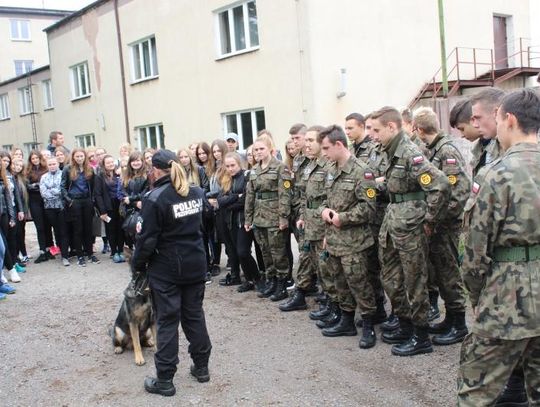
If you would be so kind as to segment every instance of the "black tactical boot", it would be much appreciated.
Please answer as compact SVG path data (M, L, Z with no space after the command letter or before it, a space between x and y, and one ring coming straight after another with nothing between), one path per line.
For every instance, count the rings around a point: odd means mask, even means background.
M381 331L386 332L394 331L395 330L399 328L399 320L396 314L391 313L387 320L381 324Z
M430 322L440 317L440 312L438 306L438 299L439 295L437 291L430 291L429 294L429 298L430 308L428 312L428 317L427 315L428 322Z
M268 298L273 302L282 300L288 297L287 289L286 288L286 284L287 280L285 279L279 279L275 290L274 293Z
M512 373L503 391L497 400L494 406L497 407L525 407L529 405L524 383L524 379L521 367L516 367Z
M315 281L312 281L310 285L303 291L305 291L305 295L306 297L310 296L317 296L319 292L319 290L316 283L316 279Z
M330 302L328 298L325 299L325 300L319 303L319 310L309 312L309 318L312 320L319 320L327 316L330 312Z
M447 310L443 321L438 323L430 323L429 325L428 332L432 334L440 334L448 332L451 328L453 323L454 316L451 311Z
M266 288L266 280L263 278L262 278L255 282L255 288L258 294L262 293Z
M144 383L144 387L146 391L150 393L159 394L163 396L173 396L176 392L176 390L172 379L161 379L150 377L146 377Z
M191 365L190 370L190 374L194 377L196 378L199 383L208 382L210 379L209 371L207 366L197 367L195 365Z
M452 324L449 330L443 333L436 335L432 338L433 345L449 345L464 341L463 340L468 333L468 331L465 320L465 312L454 312L456 313L451 313L452 317Z
M367 317L363 319L362 336L359 342L359 347L362 349L367 349L375 346L376 341L376 337L375 332L373 328L373 317Z
M305 294L303 289L297 288L293 296L286 302L279 305L279 309L284 312L292 311L297 310L303 310L307 309L307 305L305 301Z
M399 325L397 330L383 332L382 337L382 341L389 344L400 344L408 341L413 335L413 327L410 320L403 318L399 318Z
M237 288L237 292L241 293L253 290L255 289L255 285L250 281L245 281Z
M315 302L319 303L327 300L327 297L325 293L321 291L321 292L318 293L315 298Z
M356 327L354 323L354 311L345 311L341 310L341 317L338 323L334 326L322 329L323 336L331 337L344 336L353 336L357 335L357 331Z
M267 298L271 296L275 291L277 286L277 277L272 277L270 281L267 281L266 288L256 296L260 298Z
M384 307L384 297L379 297L376 302L377 307L375 315L373 316L372 323L374 325L381 324L387 321L388 317ZM359 319L356 323L356 326L360 328L361 327L363 326L363 319Z
M317 327L322 329L331 327L337 324L339 321L341 317L341 309L340 309L338 304L333 302L331 304L331 309L329 314L325 317L320 320L316 321L316 325Z
M423 327L414 327L414 335L407 341L403 343L394 345L391 350L392 354L398 356L411 356L419 354L429 353L433 352L433 348L428 334L428 330L427 326Z
M241 284L241 280L239 276L229 273L225 276L226 277L219 280L219 285L224 286L232 286L239 285Z

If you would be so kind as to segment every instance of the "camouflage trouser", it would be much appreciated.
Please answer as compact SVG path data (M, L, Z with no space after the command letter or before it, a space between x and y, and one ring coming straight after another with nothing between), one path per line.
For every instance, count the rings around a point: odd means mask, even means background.
M376 310L376 305L374 291L368 277L368 270L367 251L341 256L329 255L326 264L330 273L334 278L338 301L340 308L345 311L354 312L358 303L363 317L373 315Z
M268 280L273 277L277 277L280 279L287 278L288 272L288 261L286 249L286 240L288 237L288 230L280 230L277 228L271 228L255 227L254 232L255 238L261 249L266 270L266 276Z
M379 242L379 256L382 268L381 273L384 289L390 298L394 313L399 317L410 319L415 326L426 326L429 306L427 287L427 253L428 249L427 240L422 225L414 231L405 236L391 236L390 231L387 235L386 242Z
M326 259L321 259L321 254L324 250L323 249L323 240L317 241L310 241L310 250L309 255L312 263L317 265L317 276L322 289L324 293L328 295L332 301L337 302L338 298L335 283L333 277L329 271L326 263Z
M458 250L459 238L461 227L444 227L440 226L429 239L429 260L431 264L429 268L429 281L433 283L438 289L443 300L447 311L461 312L465 312L465 300L464 287L458 263Z
M458 389L458 406L491 406L502 391L513 370L518 363L522 363L523 367L527 393L530 405L540 406L540 337L535 337L518 340L506 340L495 338L484 338L470 333L462 343L457 385Z
M314 278L317 274L317 264L312 261L307 245L309 244L304 237L305 235L303 229L298 229L296 226L296 222L293 222L293 231L295 238L298 243L298 247L299 257L297 266L293 273L296 286L302 289L307 289L312 283Z
M378 301L382 301L385 296L381 279L381 265L379 260L378 245L377 237L378 235L378 231L374 236L375 240L375 244L367 250L368 270L368 277L374 291L375 297Z

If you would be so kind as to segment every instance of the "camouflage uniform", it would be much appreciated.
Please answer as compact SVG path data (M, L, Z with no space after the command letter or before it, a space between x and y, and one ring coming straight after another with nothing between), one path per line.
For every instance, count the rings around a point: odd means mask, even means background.
M279 230L279 221L288 222L291 208L291 198L290 189L292 185L290 172L284 164L273 157L265 169L258 164L251 170L246 188L245 211L245 223L253 226L255 238L260 245L266 270L267 280L275 277L286 278L288 273L288 260L286 250L286 239L289 235L287 230Z
M320 215L326 207L338 213L342 224L339 228L333 225L326 225L326 247L329 254L327 261L327 266L334 279L338 296L339 305L342 310L348 312L354 312L358 303L361 310L363 318L370 317L376 312L376 306L374 292L367 275L367 250L375 243L369 225L373 218L375 209L376 193L373 173L367 166L352 155L342 168L338 168L334 162L328 170L326 180L327 197L318 210Z
M291 222L292 230L298 243L299 255L298 263L295 275L295 285L301 289L308 289L312 283L317 271L317 263L312 262L312 258L309 254L309 250L305 250L307 243L305 240L304 231L296 227L296 223L300 218L301 207L304 200L305 190L305 180L303 174L311 161L300 152L294 159L292 169L294 180L292 203L292 211Z
M463 267L463 277L473 307L475 320L470 334L462 344L458 382L458 404L468 406L491 405L498 396L514 368L522 361L530 405L540 405L540 220L538 216L538 198L540 194L540 149L536 144L520 143L509 148L505 155L486 168L482 182L473 183L472 197L466 208L464 226L468 229Z
M386 189L390 201L379 234L379 257L381 261L383 285L390 298L395 313L400 319L411 320L414 326L427 327L427 315L429 308L427 289L427 254L428 250L427 239L423 228L424 222L433 228L442 217L447 206L450 190L450 185L445 175L431 164L422 154L418 147L401 131L384 149L388 162L386 173Z
M407 134L410 139L419 149L422 154L427 157L429 153L428 149L426 145L415 132L411 135Z
M374 290L377 301L384 302L384 292L381 279L381 267L378 255L378 235L387 204L384 200L384 195L377 195L376 214L371 224L371 228L374 235L375 243L368 251L368 268L369 278ZM374 171L375 178L384 174L386 162L384 156L381 152L379 144L376 143L367 135L361 143L354 143L350 146L350 150L358 159L366 164Z
M464 207L469 196L471 183L469 178L465 171L465 163L461 154L449 136L440 133L428 147L430 161L446 175L451 186L451 195L445 215L439 223L429 239L429 251L430 271L429 280L436 285L445 303L446 311L465 312L465 299L463 285L458 262L458 248L463 216Z
M332 301L336 302L338 301L336 289L333 278L329 272L324 259L320 259L323 252L323 240L325 233L325 223L322 219L319 212L319 207L326 198L326 190L325 186L326 174L329 164L323 157L311 161L305 168L303 172L302 178L305 185L305 193L300 212L300 217L304 222L304 232L305 240L309 246L309 250L308 254L312 264L316 265L317 273L322 290L329 296Z
M484 144L486 141L480 138L474 142L471 151L472 158L471 161L471 166L474 179L483 167L491 163L496 159L502 154L502 150L499 143L497 139L491 139L488 143Z

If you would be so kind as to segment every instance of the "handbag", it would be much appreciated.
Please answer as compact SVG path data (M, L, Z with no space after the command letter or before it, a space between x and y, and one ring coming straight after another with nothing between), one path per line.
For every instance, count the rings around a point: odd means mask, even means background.
M100 219L100 214L98 210L94 207L94 216L92 220L92 230L93 236L98 237L102 236L104 234L102 233L103 227L103 222L101 218Z
M139 212L133 209L128 211L122 225L122 229L130 236L135 236L136 232L136 228L139 218Z

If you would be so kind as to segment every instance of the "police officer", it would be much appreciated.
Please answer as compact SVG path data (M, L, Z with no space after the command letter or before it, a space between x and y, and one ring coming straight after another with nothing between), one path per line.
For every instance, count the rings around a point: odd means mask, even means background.
M501 397L497 398L511 374L515 374L515 368L520 364L524 373L527 391L524 399L506 399L506 405L540 405L540 283L539 279L540 259L540 220L538 216L538 198L540 194L540 150L537 139L537 133L540 127L540 97L531 89L523 89L511 93L503 99L497 114L497 137L506 151L503 156L486 168L482 179L474 182L472 189L472 204L465 216L466 237L463 276L473 309L474 321L471 334L463 341L458 376L458 403L463 406L502 405Z
M427 292L427 235L431 234L446 209L450 192L450 185L443 173L432 165L403 131L401 127L401 116L395 108L384 107L371 115L373 129L384 148L388 163L385 176L386 188L390 202L387 208L379 236L379 255L382 265L382 277L385 290L389 295L394 311L399 316L399 329L383 333L382 338L384 342L393 344L392 355L409 356L433 351L429 337L427 315L429 308Z
M146 391L170 397L175 394L173 379L177 369L178 359L178 328L179 322L189 343L189 352L193 361L190 372L200 382L209 381L208 362L211 350L211 343L207 331L203 308L205 285L206 257L201 230L204 193L200 187L190 186L185 173L174 153L168 150L158 150L152 158L152 166L157 179L153 190L147 194L144 200L137 229L138 233L132 264L134 271L147 271L156 315L157 329L157 350L155 354L155 361L157 377L147 378L144 383Z

